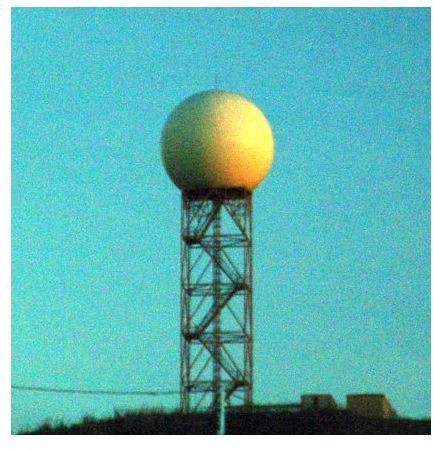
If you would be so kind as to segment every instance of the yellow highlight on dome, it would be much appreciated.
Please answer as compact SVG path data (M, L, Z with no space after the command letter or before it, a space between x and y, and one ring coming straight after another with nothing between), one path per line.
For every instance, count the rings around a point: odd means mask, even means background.
M274 149L273 133L267 119L257 106L240 95L228 91L212 90L196 94L183 101L171 113L163 129L161 140L161 150L164 166L172 181L182 190L221 188L244 188L251 191L264 179L272 164Z

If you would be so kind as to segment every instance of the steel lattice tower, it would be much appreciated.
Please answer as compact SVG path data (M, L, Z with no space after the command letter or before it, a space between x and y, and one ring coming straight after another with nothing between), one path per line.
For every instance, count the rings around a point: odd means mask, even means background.
M181 250L181 407L184 412L191 412L206 408L218 409L219 396L224 395L226 405L252 405L252 326L252 193L244 189L206 189L182 191Z

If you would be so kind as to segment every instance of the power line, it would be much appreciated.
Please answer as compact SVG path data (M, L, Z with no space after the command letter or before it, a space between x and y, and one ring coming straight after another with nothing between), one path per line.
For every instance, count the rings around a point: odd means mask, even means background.
M179 391L122 391L100 390L91 390L71 389L67 389L49 388L29 386L15 385L11 385L12 389L26 391L46 392L53 393L65 393L69 394L92 395L122 395L126 396L130 395L147 396L153 396L172 395L179 394Z

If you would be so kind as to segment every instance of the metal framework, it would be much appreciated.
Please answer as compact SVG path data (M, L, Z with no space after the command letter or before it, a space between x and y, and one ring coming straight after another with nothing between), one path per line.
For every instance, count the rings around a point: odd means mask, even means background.
M186 190L182 194L181 249L181 408L185 413L206 409L219 410L218 401L224 401L226 405L239 405L250 406L252 402L252 333L253 327L252 304L252 206L251 193L243 189Z

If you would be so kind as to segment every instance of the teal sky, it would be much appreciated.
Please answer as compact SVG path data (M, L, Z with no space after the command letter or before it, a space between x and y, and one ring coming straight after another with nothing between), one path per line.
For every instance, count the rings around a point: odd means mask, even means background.
M430 9L151 9L147 8L93 9L12 9L12 380L14 384L61 388L116 390L177 390L179 381L179 260L180 194L167 177L160 161L159 138L165 119L178 102L194 93L218 86L248 97L263 110L273 127L276 145L274 166L254 196L254 398L256 402L297 402L301 393L330 392L342 406L348 393L384 392L401 415L416 417L430 416ZM144 406L177 407L179 397L99 397L12 391L13 431L35 426L46 419L72 421L85 415L110 416L113 411Z

